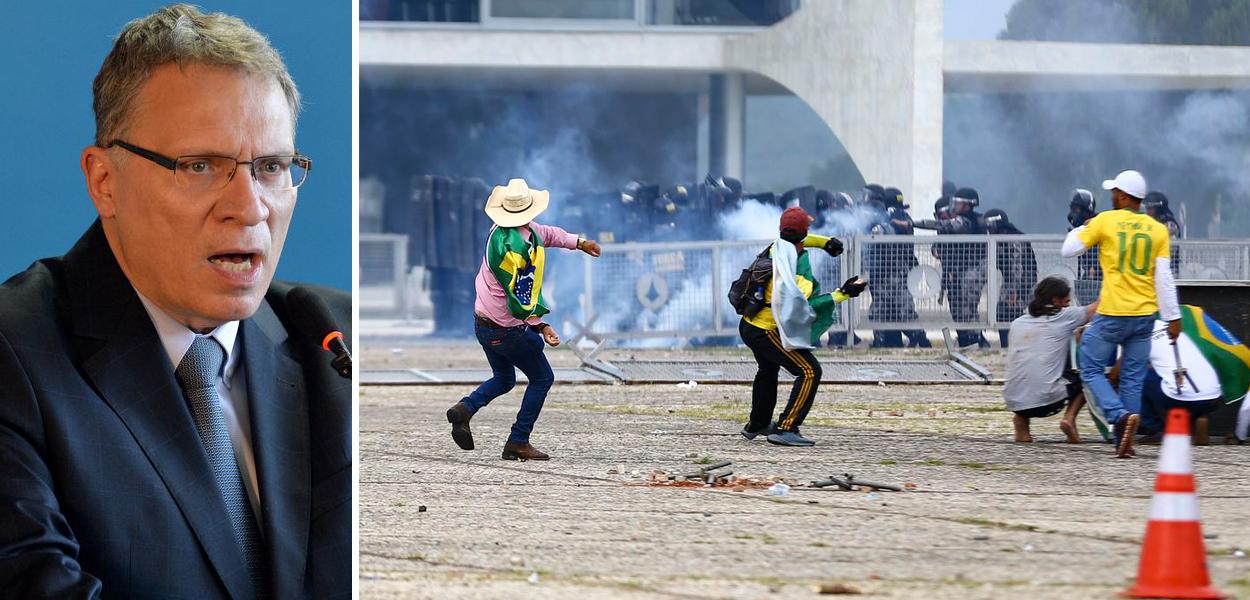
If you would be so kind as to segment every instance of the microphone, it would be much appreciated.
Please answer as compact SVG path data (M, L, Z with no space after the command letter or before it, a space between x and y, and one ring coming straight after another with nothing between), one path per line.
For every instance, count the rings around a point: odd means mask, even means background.
M295 324L302 329L303 334L313 336L312 340L325 350L336 355L330 364L338 374L347 379L352 378L352 357L341 332L335 324L331 311L322 299L304 287L295 287L287 295L286 304Z

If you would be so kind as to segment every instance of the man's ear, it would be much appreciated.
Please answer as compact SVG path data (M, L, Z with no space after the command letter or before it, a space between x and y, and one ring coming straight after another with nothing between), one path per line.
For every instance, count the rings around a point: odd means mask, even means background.
M116 177L117 164L107 149L92 145L85 148L82 152L80 158L80 166L83 172L88 192L101 218L107 219L115 217L116 209L113 194Z

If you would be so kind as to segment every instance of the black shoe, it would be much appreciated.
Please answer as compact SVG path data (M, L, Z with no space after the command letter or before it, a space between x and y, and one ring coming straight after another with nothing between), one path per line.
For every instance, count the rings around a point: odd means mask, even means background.
M451 435L456 444L463 450L474 450L474 444L471 431L469 424L472 414L462 400L449 408L446 413L447 419L452 425Z
M744 426L740 433L745 438L748 440L752 440L758 436L767 436L777 431L778 424L774 421L762 429L754 431L750 429L750 423Z

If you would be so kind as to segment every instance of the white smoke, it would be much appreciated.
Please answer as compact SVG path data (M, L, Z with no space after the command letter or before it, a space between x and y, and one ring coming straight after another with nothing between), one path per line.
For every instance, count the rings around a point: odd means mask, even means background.
M782 209L774 205L767 205L754 200L744 200L738 208L720 215L717 223L720 230L720 238L727 240L767 240L775 239L778 235L778 228Z

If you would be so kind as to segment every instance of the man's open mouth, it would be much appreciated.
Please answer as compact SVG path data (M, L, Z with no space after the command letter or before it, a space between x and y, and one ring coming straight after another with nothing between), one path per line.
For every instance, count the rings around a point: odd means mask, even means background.
M215 265L225 270L235 272L245 272L251 270L256 253L225 253L212 256L207 259Z

